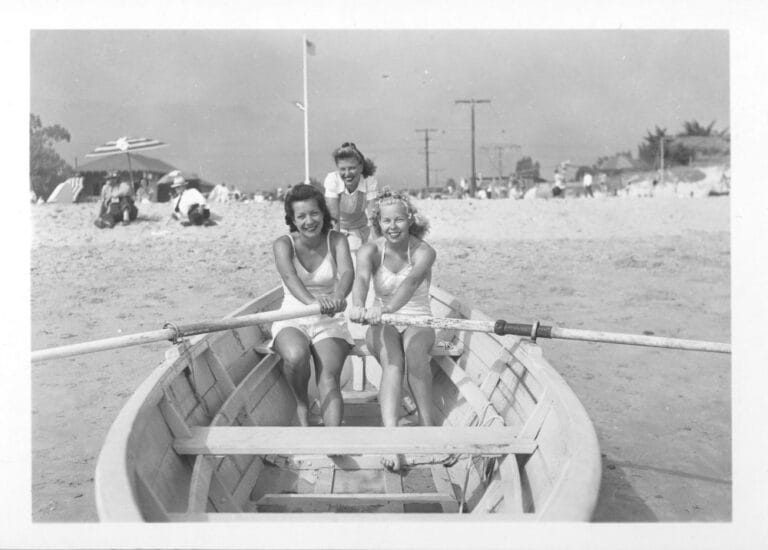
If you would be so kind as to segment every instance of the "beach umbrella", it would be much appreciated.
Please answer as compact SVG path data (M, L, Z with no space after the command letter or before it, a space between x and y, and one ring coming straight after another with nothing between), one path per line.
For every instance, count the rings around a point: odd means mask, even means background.
M150 150L164 147L168 144L157 140L141 137L137 138L131 137L121 137L113 141L110 141L95 148L92 152L85 155L87 157L99 157L115 155L126 153L127 164L132 187L134 183L133 179L131 161L131 153Z
M128 171L129 167L127 155L113 155L105 157L98 158L78 166L77 171L81 173L94 172ZM131 164L131 168L139 171L150 172L159 175L165 174L175 169L174 166L162 160L134 153L130 155Z

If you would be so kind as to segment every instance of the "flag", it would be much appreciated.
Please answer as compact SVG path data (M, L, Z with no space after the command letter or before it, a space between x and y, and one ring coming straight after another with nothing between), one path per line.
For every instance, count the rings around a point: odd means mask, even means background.
M315 55L315 44L309 40L305 39L306 51L308 55L313 56Z

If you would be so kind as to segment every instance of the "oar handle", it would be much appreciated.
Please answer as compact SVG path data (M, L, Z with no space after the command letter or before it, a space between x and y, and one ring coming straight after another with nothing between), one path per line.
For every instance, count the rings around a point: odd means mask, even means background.
M730 344L723 343L632 334L628 334L565 328L554 326L539 325L538 323L528 324L509 323L499 319L494 325L494 333L501 335L510 335L525 336L534 340L540 338L561 339L633 345L695 351L703 351L730 354L732 350Z
M321 304L312 304L293 309L269 311L222 319L205 321L177 326L169 323L165 328L158 330L133 334L58 347L32 351L31 360L35 362L84 354L167 340L175 341L183 337L244 327L269 322L316 315L321 313Z

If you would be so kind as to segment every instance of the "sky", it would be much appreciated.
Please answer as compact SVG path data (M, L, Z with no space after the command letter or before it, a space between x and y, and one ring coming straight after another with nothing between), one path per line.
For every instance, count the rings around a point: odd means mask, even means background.
M377 164L379 184L413 188L426 184L425 128L429 128L430 180L433 186L471 175L471 107L455 101L475 98L491 101L475 105L476 172L483 175L509 174L523 155L539 162L546 179L560 161L592 166L599 157L636 149L645 135L657 125L673 134L682 130L684 121L695 120L721 130L729 127L729 31L724 29L682 30L337 30L306 30L307 37L315 46L315 55L308 57L308 108L310 175L320 180L335 167L330 153L343 142L352 141ZM30 109L46 124L62 124L73 138L56 149L70 165L86 163L84 155L102 143L123 136L156 138L170 146L147 153L216 183L224 181L247 191L284 186L304 180L303 112L294 104L303 98L302 30L32 30L30 34Z

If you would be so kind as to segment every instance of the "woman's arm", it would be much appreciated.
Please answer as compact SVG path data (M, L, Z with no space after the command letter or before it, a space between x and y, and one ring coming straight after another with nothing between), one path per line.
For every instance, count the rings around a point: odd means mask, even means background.
M344 189L340 189L341 184L338 180L338 176L336 172L331 172L326 177L323 184L324 190L324 196L332 218L333 218L333 228L338 230L340 223L340 202L339 193Z
M333 298L336 303L337 311L343 311L346 306L346 298L351 291L354 279L354 269L348 243L346 236L335 231L331 233L331 242L334 247L338 278L335 284Z
M318 301L306 288L299 278L292 260L294 252L290 242L290 237L286 236L282 236L273 243L273 251L275 259L275 265L283 281L291 294L303 303L309 305Z
M373 241L362 245L357 253L356 271L352 291L352 303L353 307L349 310L348 314L351 320L360 322L365 318L365 305L369 289L372 274L376 268L375 263L377 257L378 247Z
M413 268L408 275L394 291L388 305L382 308L382 313L391 313L397 311L409 301L420 284L430 275L432 266L436 257L434 249L426 243L422 241L420 245L412 252L413 264Z
M340 222L340 200L338 196L332 197L326 196L325 200L332 218L333 218L332 223L334 229L338 230Z

